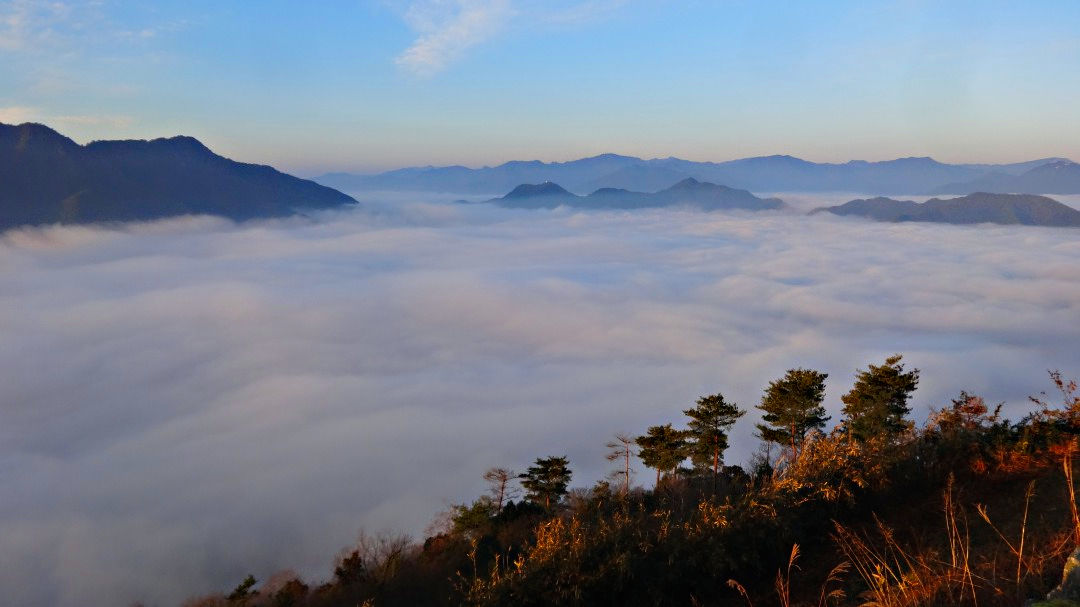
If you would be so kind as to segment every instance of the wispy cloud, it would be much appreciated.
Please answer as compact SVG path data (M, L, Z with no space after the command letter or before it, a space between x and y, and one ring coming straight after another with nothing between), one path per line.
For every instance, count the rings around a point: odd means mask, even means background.
M66 53L83 54L90 49L106 47L111 44L133 45L143 44L166 33L179 31L191 25L186 19L148 23L125 24L110 15L108 3L102 2L67 2L55 0L0 0L0 52L23 53L49 57L62 56Z
M33 50L58 38L62 29L72 25L79 25L86 8L66 2L33 0L12 0L0 3L0 50L9 51Z
M512 21L533 26L574 26L593 22L608 16L625 5L628 0L502 0L418 0L408 6L403 18L417 34L416 40L396 58L397 64L416 75L429 76L439 72L464 55L467 50L498 35L509 27Z
M397 59L397 64L418 75L430 75L439 71L458 58L468 49L492 37L506 24L513 13L510 0L427 0L412 4L405 15L406 22L420 35Z
M5 123L16 124L39 119L42 114L37 108L22 106L8 106L6 107L0 107L0 122Z

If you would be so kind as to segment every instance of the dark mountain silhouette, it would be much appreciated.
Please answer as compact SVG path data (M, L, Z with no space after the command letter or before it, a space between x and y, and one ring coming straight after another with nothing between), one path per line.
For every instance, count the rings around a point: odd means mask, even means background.
M746 191L687 178L668 188L654 193L637 192L616 188L601 188L586 196L578 196L552 182L519 185L504 196L486 201L503 207L525 209L553 208L563 206L596 209L634 209L679 206L693 207L708 211L741 209L748 210L762 210L777 209L784 206L782 201L776 198L762 199Z
M924 203L920 203L882 198L852 200L842 205L817 209L811 213L827 212L844 216L850 215L891 222L916 221L961 224L991 223L1062 227L1080 227L1080 212L1050 198L1034 195L981 193L950 199L931 199Z
M676 168L662 166L650 163L630 165L598 178L589 183L587 191L592 191L603 188L614 188L645 192L654 192L664 189L689 177L689 173L683 171Z
M333 189L279 172L268 166L240 163L215 154L194 138L181 136L155 140L99 141L82 146L44 125L29 123L16 126L0 124L0 229L27 224L144 220L187 214L213 214L237 220L288 215L299 209L321 209L356 202L352 198Z
M1011 177L1060 160L1053 158L1006 165L944 164L929 158L907 158L878 162L856 160L844 163L816 163L785 155L746 158L724 162L699 162L673 158L645 160L627 156L606 154L562 163L514 161L497 166L472 169L463 166L410 168L366 176L335 173L316 178L320 183L348 190L402 190L489 194L508 190L521 183L555 182L577 194L608 187L640 191L658 191L688 177L756 192L797 191L840 191L891 194L932 192L948 184L965 183L997 173Z
M545 182L541 184L523 184L518 186L502 198L505 199L530 199L546 197L560 197L575 196L560 186L552 182Z
M996 171L969 182L951 183L937 189L935 193L966 193L974 191L1002 193L1031 192L1050 194L1080 194L1080 164L1067 160L1055 160L1034 167L1018 175Z

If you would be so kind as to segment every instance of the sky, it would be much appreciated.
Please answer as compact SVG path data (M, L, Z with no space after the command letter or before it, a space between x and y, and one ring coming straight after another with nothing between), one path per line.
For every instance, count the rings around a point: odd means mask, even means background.
M314 585L329 578L335 557L363 532L408 534L418 541L441 510L484 493L483 471L495 465L522 471L537 457L567 455L574 475L571 487L589 487L612 470L604 445L618 432L636 435L651 425L686 422L681 412L700 396L718 392L751 412L735 426L725 462L743 464L759 445L752 432L763 388L790 368L801 366L828 373L825 404L835 424L856 371L898 352L922 377L910 406L918 422L965 390L981 395L1016 421L1032 408L1026 396L1053 390L1046 370L1061 369L1067 379L1080 374L1080 285L1076 271L1080 248L1073 229L872 222L803 211L839 201L821 196L789 197L790 211L716 213L655 209L630 212L526 211L368 195L363 206L317 216L237 224L210 217L183 217L142 224L21 228L0 234L0 387L0 483L0 583L6 603L23 606L178 605L188 596L233 588L249 573L265 581L277 570L294 569ZM635 463L636 483L651 485L652 472Z
M410 165L494 164L513 159L566 160L605 152L711 161L781 152L819 161L926 156L952 162L1007 162L1054 156L1080 158L1080 77L1080 4L1070 0L1024 3L1000 1L825 1L821 2L605 0L329 0L317 3L269 1L256 3L195 0L154 2L1 0L0 5L0 122L42 121L79 141L190 134L224 155L310 176L333 170L367 172Z

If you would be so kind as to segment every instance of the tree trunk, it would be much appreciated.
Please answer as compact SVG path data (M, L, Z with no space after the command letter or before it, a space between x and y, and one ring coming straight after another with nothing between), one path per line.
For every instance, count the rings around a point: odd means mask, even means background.
M714 435L713 440L714 451L713 472L714 472L712 480L712 491L715 495L719 465L719 456L718 437Z

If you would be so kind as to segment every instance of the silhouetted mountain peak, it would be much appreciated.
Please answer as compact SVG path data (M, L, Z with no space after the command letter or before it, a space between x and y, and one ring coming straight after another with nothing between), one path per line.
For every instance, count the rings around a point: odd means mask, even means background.
M692 177L688 177L672 185L668 190L682 190L698 188L705 184Z
M618 188L606 187L604 188L600 188L591 193L590 196L606 196L627 194L631 192L623 188Z
M580 159L576 162L597 161L637 161L641 160L640 158L612 153L605 153Z
M194 137L181 135L168 138L162 138L151 140L150 143L171 149L193 152L208 155L214 155L214 153L200 141Z
M791 155L781 154L775 154L764 156L752 157L740 160L730 161L733 162L748 162L754 164L789 165L805 165L814 164L805 160Z
M1031 175L1051 173L1066 171L1074 171L1080 168L1080 164L1074 162L1070 160L1065 159L1047 163L1033 168L1028 171L1025 175Z
M148 151L161 152L169 152L186 156L202 157L204 158L218 156L197 139L189 136L174 136L167 138L157 138L149 140L138 139L120 140L105 140L93 141L86 145L86 149L97 152L128 153L144 153Z
M548 181L540 184L522 184L516 187L503 197L508 199L553 196L575 196L557 184Z
M27 224L144 220L187 214L209 214L241 219L290 215L298 209L330 208L356 202L345 194L313 182L286 175L268 166L241 163L219 156L193 137L181 136L148 140L98 141L82 146L44 125L26 124L15 127L0 124L0 229Z
M727 186L705 181L700 181L692 177L688 177L680 181L663 191L668 193L687 192L703 193L733 190Z
M896 222L913 221L960 224L995 223L1063 227L1080 227L1080 212L1050 198L1026 194L1010 194L978 192L966 196L949 199L932 198L924 203L879 197L870 199L853 200L838 206L817 209L812 213L827 212L839 215L855 215L877 220Z
M618 188L599 188L587 196L578 196L551 182L539 184L521 184L502 197L486 201L510 208L540 209L567 206L600 209L632 209L683 206L709 211L738 209L755 211L783 208L783 202L776 198L761 199L747 191L688 178L664 190L649 193Z
M1033 167L1020 174L1008 174L997 172L992 172L972 181L952 183L937 189L937 193L962 193L974 191L1002 193L1035 192L1051 194L1067 194L1080 193L1080 165L1068 159L1057 159Z
M24 149L30 146L56 148L77 148L78 144L48 126L38 123L27 122L17 125L11 125L0 123L0 145L10 145L17 149Z
M928 156L918 157L911 156L913 157L905 157L896 159L890 162L898 164L921 166L938 166L943 164Z

